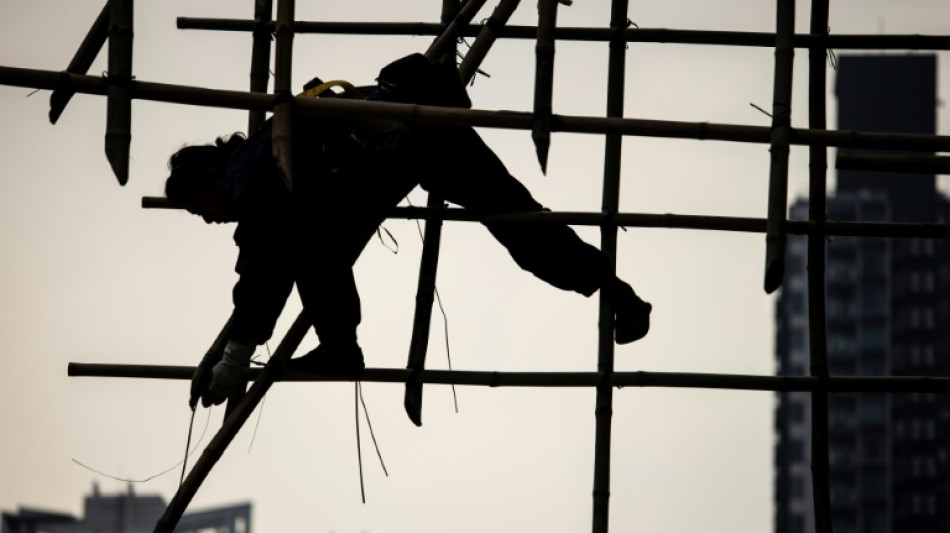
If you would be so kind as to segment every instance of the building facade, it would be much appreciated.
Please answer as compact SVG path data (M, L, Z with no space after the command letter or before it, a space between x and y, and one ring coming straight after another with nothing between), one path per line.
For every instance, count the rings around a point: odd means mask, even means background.
M829 374L843 376L950 376L950 248L945 240L833 237L826 244L826 327ZM829 479L834 533L933 533L950 531L950 437L947 426L950 407L949 395L928 393L900 394L829 394ZM836 84L839 129L934 134L936 112L936 61L934 55L890 56L841 56ZM878 222L948 222L950 203L937 190L934 175L847 170L838 170L835 193L827 199L827 220ZM814 531L813 497L811 491L811 410L810 393L778 393L775 415L775 533L809 533ZM810 375L807 288L807 237L793 235L788 242L786 280L776 304L776 360L778 375ZM799 199L790 208L790 219L808 219L808 202Z
M158 495L136 495L130 484L127 492L109 495L102 494L94 484L92 495L85 497L83 517L76 517L69 514L22 508L15 513L3 512L0 516L0 533L151 533L166 507L166 502ZM174 530L178 533L204 533L211 531L218 533L251 533L251 504L243 504L214 509L185 513Z

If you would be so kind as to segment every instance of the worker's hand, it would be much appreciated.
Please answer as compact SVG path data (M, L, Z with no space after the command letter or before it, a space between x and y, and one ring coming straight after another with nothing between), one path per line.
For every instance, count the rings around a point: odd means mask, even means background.
M229 396L246 383L246 375L255 347L242 344L232 340L225 347L223 359L211 368L211 379L210 383L201 395L202 405L206 407L223 403Z
M211 383L212 377L212 368L223 358L224 348L216 350L209 350L199 363L192 377L190 391L189 406L193 411L196 407L198 402Z

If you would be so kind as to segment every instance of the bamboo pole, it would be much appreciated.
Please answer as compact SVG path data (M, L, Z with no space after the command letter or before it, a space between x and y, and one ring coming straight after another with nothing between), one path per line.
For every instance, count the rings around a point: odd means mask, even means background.
M595 410L595 446L592 499L592 533L607 533L609 526L613 388L609 384L609 378L614 374L614 327L613 310L601 291L599 299L598 344L598 360L597 367L604 380L596 389ZM626 66L626 44L619 39L621 32L627 25L628 0L612 0L610 12L610 27L615 31L615 39L611 41L609 46L606 114L608 118L623 116ZM609 214L619 212L621 160L623 136L613 133L605 137L604 172L602 191L602 211ZM601 249L606 257L611 272L616 270L617 228L614 224L606 224L601 227Z
M837 393L891 393L926 392L950 394L950 377L916 376L830 376L827 380L811 376L785 376L637 371L604 373L600 372L514 372L443 370L425 369L419 377L425 384L496 387L582 388L604 386L618 387L691 388L761 392L777 391L786 392L812 392L825 389ZM195 370L194 366L109 364L70 362L67 369L69 377L83 377L182 380L190 380ZM358 376L361 382L404 384L409 373L407 369L367 368ZM278 381L299 383L306 382L352 382L354 377L335 374L317 374L287 371ZM257 381L269 367L250 369L250 376Z
M276 98L272 126L273 154L277 161L281 176L288 190L293 191L292 127L294 107L293 96L291 92L293 29L295 0L277 0L276 48L275 57L275 90Z
M659 28L628 28L623 31L624 42L701 45L740 46L773 48L776 40L775 33L705 30L683 30ZM865 34L839 34L823 37L807 34L793 35L793 46L797 48L811 48L820 40L825 41L828 48L864 50L884 49L901 50L950 50L950 36L911 34L889 35ZM296 34L402 35L418 35L437 36L445 29L442 25L433 23L347 22L325 22L297 21L294 26ZM250 20L188 17L179 17L176 25L180 29L250 32L254 30L255 22ZM555 39L566 41L608 42L615 36L611 28L575 27L560 27L555 30ZM537 35L537 26L512 25L496 30L497 38L535 40ZM461 30L460 37L474 37L478 35L480 30L474 26Z
M268 88L271 44L271 33L266 26L271 22L273 7L273 0L255 0L255 28L253 32L253 40L250 73L250 92L255 93L266 93ZM251 110L249 114L248 135L260 129L265 121L265 112L261 110Z
M361 101L345 99L317 99L300 97L295 99L295 109L302 114L337 117L391 119L411 123L425 123L508 129L530 129L532 124L531 113L508 111L468 109L374 101ZM617 133L627 136L643 136L667 138L728 141L752 143L766 143L770 141L770 127L698 122L665 121L624 118L556 115L552 117L552 131L594 134ZM806 129L791 129L789 141L792 145L809 145L888 150L950 151L950 136L852 131L818 131ZM171 103L221 108L273 110L274 105L273 95L138 81L131 81L130 91L133 98ZM100 77L24 68L0 66L0 84L41 89L55 89L69 84L77 93L106 95L108 82Z
M296 319L275 351L271 360L265 368L256 375L256 380L244 397L224 421L221 428L208 444L171 501L154 528L154 533L171 533L200 486L204 481L209 473L270 387L279 377L285 364L291 357L311 325L302 312Z
M66 72L85 74L104 45L109 35L110 3L106 2L66 69ZM55 124L58 120L71 98L75 93L66 86L53 91L50 97L50 110L48 115L50 123Z
M770 151L771 156L768 204L768 223L766 241L766 255L764 285L765 293L771 293L781 285L784 274L786 235L785 225L787 206L788 165L791 123L791 97L794 50L791 45L791 38L794 30L795 0L778 0L772 120Z
M551 139L551 120L553 109L553 82L555 43L553 30L556 28L558 0L538 0L539 22L535 49L536 60L534 96L534 115L532 127L532 139L535 145L537 157L543 173L546 173L547 162Z
M440 56L447 50L454 49L457 40L463 33L471 21L484 4L486 0L468 0L462 7L457 14L447 26L443 26L444 30L439 32L438 36L426 51L425 56L431 60Z
M109 32L107 109L107 121L105 139L105 153L112 169L121 186L128 182L129 168L129 157L131 137L131 102L130 87L132 82L133 32L133 0L109 0L110 17Z
M463 59L459 68L460 74L463 84L469 84L476 74L480 65L497 39L499 31L504 28L513 13L520 4L520 0L501 0L491 15L481 28L475 41Z
M937 174L950 174L950 156L867 153L857 153L845 151L839 151L836 156L835 168L841 170L851 170L910 173Z
M423 238L423 249L421 255L412 331L407 359L407 369L409 373L406 379L404 397L404 409L415 426L422 426L423 383L417 378L425 368L430 330L441 238L442 222L439 218L426 221ZM451 23L459 14L459 0L443 0L441 18L448 32ZM456 40L450 40L444 49L438 50L442 58L430 56L429 60L453 60L457 49ZM444 200L437 195L430 193L427 199L428 208L442 207Z
M596 226L613 225L624 227L726 231L750 233L766 233L767 219L759 218L668 214L574 212L553 212L549 211L515 212L488 215L476 214L461 208L437 209L413 207L395 207L388 212L388 218L478 222L497 222L554 223L582 226ZM803 235L908 238L950 238L950 225L930 223L858 222L822 222L795 220L786 220L788 234ZM144 197L142 203L145 208L172 209L181 209L171 205L164 197Z
M825 237L813 234L808 240L808 308L810 372L821 383L828 378L825 294ZM811 394L811 449L812 491L815 516L815 528L817 533L828 533L832 531L831 525L829 461L828 391L819 389ZM826 128L826 78L827 48L820 42L809 50L809 129L822 130ZM826 191L827 155L825 147L813 146L809 148L810 163L809 170L809 219L821 228L824 223L826 210ZM813 35L826 35L828 30L829 0L812 0L810 30Z

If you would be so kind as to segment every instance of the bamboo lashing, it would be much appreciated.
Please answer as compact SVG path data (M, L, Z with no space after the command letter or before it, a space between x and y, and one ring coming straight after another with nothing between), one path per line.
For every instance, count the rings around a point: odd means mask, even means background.
M486 22L482 25L474 42L459 65L460 76L464 85L470 83L476 74L480 65L498 37L498 33L506 24L520 3L520 0L501 0Z
M825 238L819 234L809 236L807 255L809 351L810 361L810 374L822 383L828 378L825 291ZM811 394L811 455L813 504L815 513L815 532L820 533L831 533L831 502L828 457L828 391L819 389ZM809 129L822 130L826 128L826 81L827 49L820 40L809 52ZM827 149L819 146L811 146L809 150L809 219L820 229L824 224L826 208ZM828 35L829 0L812 0L810 30L813 35Z
M468 0L448 25L443 27L444 28L426 51L425 55L430 61L444 54L445 50L453 49L458 39L474 17L484 4L486 0Z
M794 0L778 0L776 31L774 79L771 138L770 147L770 165L768 201L768 225L767 229L764 286L766 293L771 293L781 285L784 274L786 235L785 225L787 205L788 163L789 156L791 123L791 97L794 51L791 41L794 29L794 17L795 9Z
M65 72L85 74L104 45L109 35L110 3L106 2L102 9L68 65ZM48 117L51 124L55 124L75 93L67 87L62 87L53 91L50 97L50 108Z
M129 175L129 160L131 137L131 98L133 43L133 0L109 0L109 30L107 114L105 141L105 154L120 185L126 185Z

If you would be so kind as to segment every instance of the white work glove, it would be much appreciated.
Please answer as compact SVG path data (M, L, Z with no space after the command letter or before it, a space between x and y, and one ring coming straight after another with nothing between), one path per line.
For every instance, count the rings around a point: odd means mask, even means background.
M223 357L211 370L212 377L211 382L207 389L202 395L202 403L204 407L221 404L232 394L246 384L246 376L250 363L250 359L255 350L255 346L249 346L230 340L225 347Z

